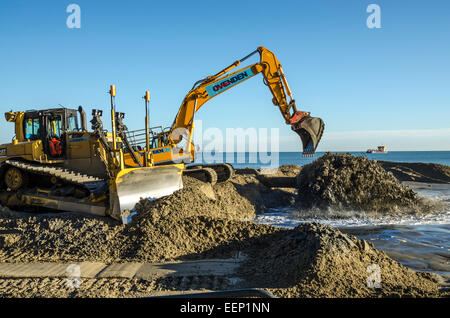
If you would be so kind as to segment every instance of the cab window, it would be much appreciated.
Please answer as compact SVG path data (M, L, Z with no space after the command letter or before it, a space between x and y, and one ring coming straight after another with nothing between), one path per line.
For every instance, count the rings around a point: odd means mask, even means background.
M68 131L78 131L77 119L76 116L69 116L68 119Z
M62 134L62 122L60 117L57 117L53 118L49 118L49 137L52 138L60 138Z
M25 135L26 139L35 140L40 139L40 125L39 118L30 118L26 120L25 131Z
M150 148L158 148L158 141L157 137L153 137L150 142Z

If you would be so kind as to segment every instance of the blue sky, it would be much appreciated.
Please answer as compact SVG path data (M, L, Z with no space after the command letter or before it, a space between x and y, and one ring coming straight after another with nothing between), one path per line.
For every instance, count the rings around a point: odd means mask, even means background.
M320 146L321 151L356 151L384 143L392 150L450 150L450 30L450 1L395 1L365 0L327 1L113 1L60 0L56 1L1 1L0 10L0 111L53 107L59 104L69 107L85 106L89 115L92 108L109 109L107 90L110 83L117 86L117 108L126 113L126 122L130 129L143 128L143 95L146 89L151 91L151 124L167 126L171 124L183 98L196 80L214 73L262 45L275 52L283 66L298 106L325 120L326 133ZM281 150L300 151L298 138L283 121L277 109L271 104L271 94L258 76L208 102L197 114L204 127L279 128ZM377 3L381 9L381 29L370 29L366 27L367 5ZM81 29L68 29L66 8L71 2L81 6ZM8 142L13 136L13 126L2 119L0 142ZM255 55L251 63L258 61Z

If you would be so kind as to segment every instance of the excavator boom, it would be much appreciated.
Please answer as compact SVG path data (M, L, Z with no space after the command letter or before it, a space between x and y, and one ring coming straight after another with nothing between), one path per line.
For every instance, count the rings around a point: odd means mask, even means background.
M175 144L181 141L181 136L172 133L181 128L187 129L192 137L193 125L193 120L196 112L208 101L235 86L240 84L261 72L264 79L264 84L268 86L273 96L273 104L278 107L285 121L300 137L302 141L303 151L303 155L308 156L312 156L315 152L323 134L324 128L324 123L322 119L315 117L311 117L309 112L298 111L281 65L274 53L264 47L260 47L242 59L235 62L214 75L196 82L184 99L172 125L169 134L171 143ZM227 73L257 52L260 56L260 61L242 69L229 74ZM191 148L191 156L194 160L194 150Z

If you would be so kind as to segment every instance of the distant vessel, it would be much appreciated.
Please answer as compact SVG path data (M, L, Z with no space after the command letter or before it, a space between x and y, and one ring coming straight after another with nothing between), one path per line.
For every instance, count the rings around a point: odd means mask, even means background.
M365 152L368 153L387 153L388 151L387 152L387 147L383 145L382 146L378 146L377 149L369 149Z

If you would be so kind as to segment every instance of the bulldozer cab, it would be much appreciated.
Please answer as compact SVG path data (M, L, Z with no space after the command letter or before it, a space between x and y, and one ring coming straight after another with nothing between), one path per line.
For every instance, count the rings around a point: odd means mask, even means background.
M44 152L49 158L64 158L66 153L66 138L67 132L75 132L80 130L77 115L77 110L64 108L58 108L56 109L51 109L35 111L27 111L24 115L24 124L23 126L25 139L32 140L42 140Z

